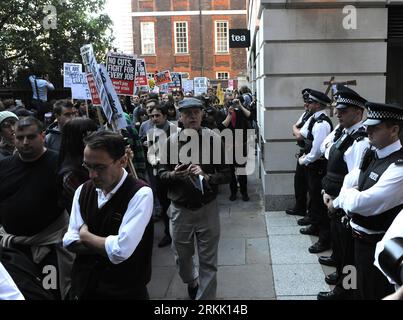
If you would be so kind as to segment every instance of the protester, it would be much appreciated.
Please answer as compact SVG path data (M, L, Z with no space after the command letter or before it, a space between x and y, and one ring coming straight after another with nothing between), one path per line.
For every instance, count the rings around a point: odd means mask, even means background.
M48 91L52 91L55 90L54 85L50 82L47 74L38 75L40 74L37 74L29 76L29 80L31 84L33 94L31 104L31 108L36 111L36 115L39 120L43 121L45 113L50 112L50 106L48 102Z
M19 118L13 113L8 111L0 111L0 139L1 137L0 144L0 160L13 155L15 151L15 125Z
M56 289L52 290L56 297L65 298L70 287L70 269L73 257L61 245L62 236L66 232L68 224L68 215L58 203L57 184L57 153L44 147L44 135L42 123L34 117L29 117L19 120L16 124L16 147L18 152L12 156L0 161L0 211L0 223L3 227L0 230L1 245L18 249L25 253L41 270L45 266L53 266L58 273Z
M50 125L46 131L45 146L50 149L59 152L62 136L62 131L65 124L69 121L76 117L76 111L73 104L70 100L58 100L53 107L53 112L56 118L56 122Z
M116 133L102 131L90 134L85 140L84 158L83 165L88 171L91 180L80 186L74 196L69 228L63 239L63 245L73 252L77 253L72 273L72 288L71 293L73 299L106 299L110 300L119 299L148 299L147 284L150 280L151 274L151 260L153 240L153 225L151 219L153 198L151 189L143 182L128 175L125 168L127 164L126 147L123 137Z
M218 247L220 232L218 207L216 199L218 190L218 184L227 184L230 180L230 167L224 164L224 149L222 145L220 150L213 150L212 139L209 139L210 157L207 165L202 160L203 154L209 152L202 147L201 152L193 154L192 149L189 150L192 155L192 163L187 159L179 159L179 165L175 159L170 159L170 150L166 150L167 164L161 163L158 171L160 179L168 185L168 197L171 201L168 213L172 238L172 247L174 251L180 277L188 286L188 291L190 299L215 299L217 287L217 267ZM198 140L200 146L204 145L200 141L205 134L221 141L221 137L215 134L211 130L201 127L203 102L195 98L186 98L179 103L179 109L185 130L189 128ZM178 155L186 143L186 139L178 139L180 133L170 136L167 146L171 140L177 141ZM195 251L195 239L198 250L199 268L195 266L193 259ZM212 153L221 153L221 163L213 162Z
M76 118L66 123L63 128L59 159L58 171L61 191L60 196L61 205L70 213L72 205L74 194L78 187L89 179L88 172L82 165L83 161L84 145L83 139L89 134L97 130L97 125L93 120L84 118Z

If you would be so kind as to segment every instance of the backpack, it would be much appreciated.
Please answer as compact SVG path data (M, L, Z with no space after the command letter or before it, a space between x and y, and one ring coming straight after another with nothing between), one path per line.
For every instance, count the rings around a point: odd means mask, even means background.
M41 277L42 275L38 267L22 252L13 248L7 248L0 246L0 260L4 267L6 269L26 300L55 300L52 294L43 288Z

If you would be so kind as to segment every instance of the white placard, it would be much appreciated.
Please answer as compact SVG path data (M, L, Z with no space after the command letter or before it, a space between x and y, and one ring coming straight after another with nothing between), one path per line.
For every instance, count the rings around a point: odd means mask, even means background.
M72 75L82 73L82 64L72 63L64 63L63 65L64 85L65 88L71 88L72 84Z

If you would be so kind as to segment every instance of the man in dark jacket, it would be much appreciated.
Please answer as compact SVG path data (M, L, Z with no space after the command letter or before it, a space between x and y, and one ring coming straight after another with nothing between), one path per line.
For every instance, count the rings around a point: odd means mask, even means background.
M230 167L224 163L224 148L221 142L221 137L209 129L201 127L204 104L197 98L186 98L179 103L179 109L184 128L180 133L171 135L168 140L167 146L172 146L166 152L166 159L162 156L158 172L160 179L168 185L168 197L171 201L168 213L171 222L172 244L180 276L184 282L188 284L188 292L191 299L215 299L217 286L217 268L218 246L220 233L218 205L216 199L219 184L230 183ZM199 262L199 269L195 265L193 259L195 251L195 237L197 243ZM178 150L179 162L170 156ZM213 155L222 155L219 162ZM218 145L218 150L212 149ZM188 144L186 138L190 138Z
M59 152L60 148L62 131L64 125L76 116L76 111L73 104L70 100L59 100L54 104L53 111L57 122L53 123L49 127L46 131L45 146L50 149Z

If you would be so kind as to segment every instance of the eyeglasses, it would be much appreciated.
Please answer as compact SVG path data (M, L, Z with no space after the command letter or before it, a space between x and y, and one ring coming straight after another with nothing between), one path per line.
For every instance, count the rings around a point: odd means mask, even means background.
M82 163L82 165L86 170L91 171L89 170L96 171L98 173L104 172L110 165L116 162L116 160L115 160L110 163L106 165L102 164L89 164L85 162Z

